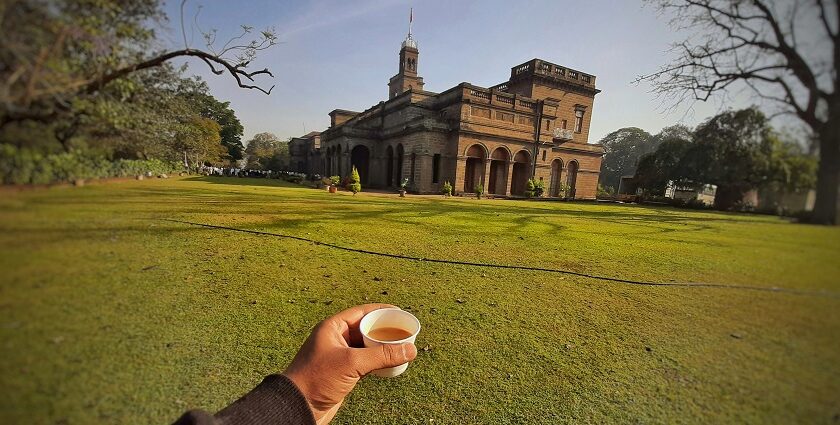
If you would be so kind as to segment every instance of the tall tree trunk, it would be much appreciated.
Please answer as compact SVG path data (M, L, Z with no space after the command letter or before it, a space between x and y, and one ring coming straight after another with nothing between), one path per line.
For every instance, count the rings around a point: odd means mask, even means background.
M840 109L829 114L829 119L819 133L819 139L820 155L817 176L816 198L811 221L817 224L837 224L837 213L838 191L840 187Z

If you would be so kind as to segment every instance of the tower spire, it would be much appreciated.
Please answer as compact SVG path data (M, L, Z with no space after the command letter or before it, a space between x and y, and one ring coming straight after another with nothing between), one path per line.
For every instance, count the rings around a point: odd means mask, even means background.
M411 8L410 11L409 23L408 32L406 39L402 42L402 47L408 47L416 49L417 48L417 44L412 35L413 17L413 8Z
M410 39L412 38L412 34L413 14L413 8L414 7L410 8L410 17L409 22L408 37L406 38Z

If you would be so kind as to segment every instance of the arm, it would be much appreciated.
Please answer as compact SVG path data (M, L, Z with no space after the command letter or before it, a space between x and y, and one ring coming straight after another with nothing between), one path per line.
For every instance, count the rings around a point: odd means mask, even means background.
M317 325L286 370L280 375L269 375L257 387L229 406L212 416L200 410L188 411L174 425L259 425L272 423L297 424L327 424L332 420L346 397L362 377L374 370L396 366L413 360L417 353L413 344L392 345L364 348L359 330L359 323L364 315L376 309L393 306L385 304L368 304L348 309L326 319Z

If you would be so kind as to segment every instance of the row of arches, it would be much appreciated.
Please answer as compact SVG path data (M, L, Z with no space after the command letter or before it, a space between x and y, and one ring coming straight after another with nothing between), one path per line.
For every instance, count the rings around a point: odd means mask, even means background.
M488 157L487 151L482 145L474 144L465 151L466 162L465 167L464 192L469 193L474 192L478 184L484 182L484 176L487 170L485 167L489 167L488 180L484 188L486 193L506 196L508 176L508 171L512 174L510 178L510 194L516 196L524 196L527 189L527 182L531 175L531 167L533 166L532 155L528 150L523 149L513 154L511 162L511 152L505 147L499 147L493 150ZM551 172L548 194L553 197L561 196L560 183L562 178L563 166L562 160L558 158L552 161ZM574 197L575 187L579 165L576 160L571 160L566 169L566 182L569 186L566 196ZM512 167L507 166L512 162Z
M399 186L403 177L403 165L405 157L405 150L402 144L398 144L394 147L390 145L386 147L384 155L380 158L374 157L370 148L363 144L359 144L349 149L350 169L344 170L342 163L342 149L341 145L332 146L326 150L324 161L324 169L327 176L335 175L344 176L354 167L358 169L361 185L372 185L389 187L394 186ZM411 153L411 175L415 174L416 154ZM379 169L379 173L373 173L372 162Z

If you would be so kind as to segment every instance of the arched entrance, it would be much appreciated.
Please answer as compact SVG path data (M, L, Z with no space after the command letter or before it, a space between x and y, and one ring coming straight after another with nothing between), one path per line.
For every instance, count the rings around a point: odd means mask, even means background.
M370 151L365 145L356 145L351 152L351 166L354 166L359 171L360 183L364 186L368 185Z
M474 193L478 184L483 184L484 167L485 159L485 149L480 145L476 144L471 146L466 153L467 160L466 158L464 181L464 193Z
M386 150L386 177L385 186L394 186L394 151L392 147L388 146Z
M510 191L512 195L520 196L524 196L527 188L527 182L529 177L530 153L524 150L520 150L514 157L513 171Z
M567 172L567 176L568 192L567 196L574 199L576 191L576 179L579 168L579 165L577 161L571 161L568 165Z
M395 170L396 170L395 176L395 186L399 187L402 183L402 176L404 153L404 149L402 144L398 144L397 146Z
M508 151L504 147L499 147L492 152L490 160L490 172L488 186L488 193L500 195L505 195L506 189L508 163L510 158Z
M551 169L550 192L550 197L557 197L561 196L560 190L560 186L562 169L562 161L559 159L555 159L552 163Z

